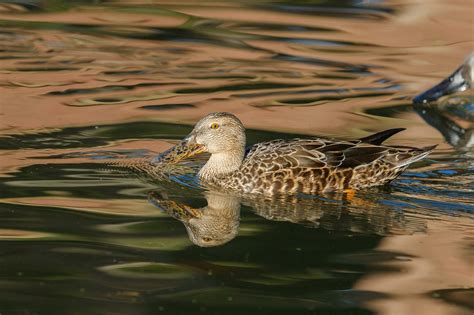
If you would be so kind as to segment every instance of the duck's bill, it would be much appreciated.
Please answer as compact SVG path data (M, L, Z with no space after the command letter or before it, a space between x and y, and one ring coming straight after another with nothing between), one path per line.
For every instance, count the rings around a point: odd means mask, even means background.
M157 156L153 161L154 163L167 164L174 164L191 157L201 153L206 152L206 149L204 145L193 143L188 140L184 140L175 146Z
M175 219L182 221L188 221L193 218L200 218L203 214L197 209L176 201L170 200L162 194L154 191L153 191L148 194L148 198L149 202L169 215Z
M463 75L464 68L460 66L452 75L445 79L437 85L426 91L418 95L413 99L413 103L418 104L433 102L444 96L464 91L470 86Z

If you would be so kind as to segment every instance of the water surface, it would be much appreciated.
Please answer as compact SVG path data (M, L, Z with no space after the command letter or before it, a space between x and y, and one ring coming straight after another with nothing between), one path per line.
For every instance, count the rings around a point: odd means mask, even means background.
M221 314L472 314L474 297L472 273L473 252L474 172L472 151L452 147L411 105L411 98L451 73L473 48L473 8L470 1L443 2L407 1L201 1L4 1L0 6L0 155L0 314L188 314L192 312ZM434 154L414 165L389 187L357 193L352 199L344 194L269 200L216 195L199 187L190 172L167 179L151 177L126 167L109 167L107 160L129 161L156 155L186 135L198 119L211 111L231 111L245 123L249 144L270 139L317 135L357 138L382 129L405 127L390 143L421 146L440 144ZM187 225L185 207L205 212L229 228L215 248L194 245L205 236ZM193 171L202 160L185 165Z

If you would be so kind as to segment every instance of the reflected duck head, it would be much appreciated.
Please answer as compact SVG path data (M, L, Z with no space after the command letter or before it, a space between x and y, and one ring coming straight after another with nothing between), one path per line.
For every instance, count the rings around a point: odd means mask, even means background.
M219 246L229 242L237 236L239 227L240 213L240 199L235 196L212 191L206 192L205 197L207 202L207 206L198 209L177 201L168 199L167 194L156 191L152 191L148 193L148 198L151 203L175 219L181 221L184 225L191 242L201 247L210 247Z
M234 196L222 194L215 192L206 193L207 206L201 209L202 215L190 219L184 222L190 240L196 245L203 247L211 247L223 245L234 239L238 234L240 214L240 200Z

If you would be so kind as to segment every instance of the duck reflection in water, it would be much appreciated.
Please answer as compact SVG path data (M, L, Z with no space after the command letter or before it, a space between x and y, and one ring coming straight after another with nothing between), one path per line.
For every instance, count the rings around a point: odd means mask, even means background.
M199 209L177 200L185 200L182 193L180 197L171 197L159 191L152 191L148 193L148 198L151 203L184 224L190 240L193 244L203 247L211 247L223 245L234 239L239 233L241 204L250 207L255 214L269 221L282 221L300 224L309 227L335 231L341 231L350 234L356 233L377 235L398 234L408 234L425 231L426 227L422 220L408 220L404 213L383 205L377 200L384 197L376 197L371 200L369 196L364 198L354 197L348 198L347 194L333 194L324 198L300 198L295 196L265 197L239 196L216 191L208 191L203 193L208 205Z
M236 237L238 233L240 214L240 200L236 197L212 191L204 193L207 201L207 206L200 208L194 208L178 201L171 200L164 194L157 191L153 191L148 194L148 198L150 202L174 218L182 222L186 229L190 239L194 244L203 247L210 247L222 245L228 242Z
M440 131L448 143L457 148L470 148L474 146L474 51L464 62L461 66L448 77L435 86L417 96L413 100L414 108L417 112L426 122Z

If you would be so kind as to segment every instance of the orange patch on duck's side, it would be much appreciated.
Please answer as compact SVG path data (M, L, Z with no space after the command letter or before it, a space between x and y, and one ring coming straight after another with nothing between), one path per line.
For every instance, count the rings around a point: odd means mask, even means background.
M348 201L352 201L354 199L356 192L356 190L354 189L345 189L343 192L346 194L346 198Z

